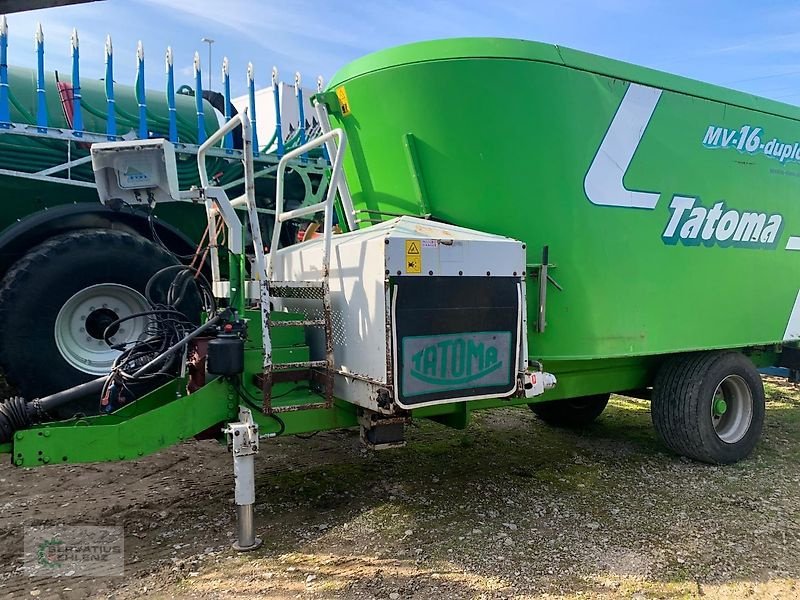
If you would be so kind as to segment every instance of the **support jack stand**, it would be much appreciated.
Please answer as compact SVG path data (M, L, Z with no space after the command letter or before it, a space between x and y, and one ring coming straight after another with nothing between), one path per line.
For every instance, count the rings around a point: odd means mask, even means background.
M254 458L258 451L259 443L258 426L253 420L250 410L243 408L239 408L239 422L231 423L223 430L228 437L228 448L233 453L235 488L235 502L237 506L237 541L232 545L234 549L241 552L254 550L262 546L262 540L255 535L254 518L255 487L254 482Z

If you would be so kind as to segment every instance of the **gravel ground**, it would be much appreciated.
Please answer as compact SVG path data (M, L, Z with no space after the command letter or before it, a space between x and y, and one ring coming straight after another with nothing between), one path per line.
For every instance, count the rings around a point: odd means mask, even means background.
M652 430L647 402L617 396L595 425L580 432L564 432L544 426L527 409L513 408L477 413L468 430L456 431L426 422L411 428L407 448L374 454L360 450L356 432L323 433L309 440L294 438L265 442L257 462L257 530L266 543L256 553L236 554L229 547L234 529L230 456L213 442L189 442L152 457L129 463L21 470L0 465L0 596L53 598L376 598L380 599L521 598L800 598L800 508L800 389L768 378L768 408L764 438L751 459L729 467L710 467L675 457L663 449ZM122 525L125 529L125 576L105 579L29 577L21 566L23 525L64 524Z

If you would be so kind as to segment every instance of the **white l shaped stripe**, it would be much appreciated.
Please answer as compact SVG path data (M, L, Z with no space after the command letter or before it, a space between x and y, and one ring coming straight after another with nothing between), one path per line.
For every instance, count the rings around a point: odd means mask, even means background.
M784 341L795 341L800 340L800 291L799 291L793 306L783 338Z
M588 171L584 181L584 190L589 200L595 205L654 209L661 193L653 192L633 191L625 188L623 179L663 90L632 83L628 88Z
M796 236L790 236L787 242L785 249L788 250L800 250L800 237Z

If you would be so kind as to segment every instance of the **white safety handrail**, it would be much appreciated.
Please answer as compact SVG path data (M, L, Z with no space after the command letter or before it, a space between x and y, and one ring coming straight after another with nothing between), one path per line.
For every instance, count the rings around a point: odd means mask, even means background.
M225 124L209 136L203 144L201 144L197 151L197 161L201 187L205 188L209 187L209 180L205 163L206 155L209 149L213 147L228 133L240 125L243 127L243 138L249 131L249 120L245 118L247 111L246 107L240 112L234 116ZM246 160L245 156L242 160Z
M323 233L323 278L328 279L333 223L333 213L335 197L342 176L342 163L347 143L346 133L342 129L338 128L324 133L313 140L286 153L279 162L276 174L276 192L275 225L273 230L272 241L268 258L268 267L267 278L272 281L274 270L274 257L278 250L282 223L289 220L319 212L324 210ZM315 204L284 212L284 178L286 166L290 160L306 153L310 150L335 139L338 141L333 156L331 177L329 182L325 200Z
M240 112L212 134L198 149L197 154L198 171L202 188L206 189L210 187L205 161L208 150L213 147L228 133L241 124L242 129L243 145L242 160L244 171L244 180L245 190L242 197L247 208L249 225L251 234L255 258L255 268L254 279L263 280L266 276L266 269L264 248L255 197L255 184L252 133L250 121L247 117L247 106ZM207 200L206 205L211 253L212 273L214 281L219 281L218 253L212 237L216 235L216 216L225 211L214 209L213 203ZM238 199L228 202L230 208L243 203Z
M336 187L339 193L344 215L349 231L355 230L356 226L356 215L346 178L340 177ZM321 132L325 134L331 131L331 128L326 103L314 100L314 107L317 114ZM329 139L325 144L329 156L336 156L336 146L333 139Z

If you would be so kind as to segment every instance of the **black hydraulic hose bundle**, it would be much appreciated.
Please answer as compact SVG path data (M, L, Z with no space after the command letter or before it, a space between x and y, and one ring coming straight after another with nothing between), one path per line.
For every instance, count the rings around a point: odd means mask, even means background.
M184 299L188 286L193 280L197 291L200 295L204 308L209 315L216 312L216 305L211 286L206 277L199 270L180 264L166 266L153 274L146 285L144 293L147 300L154 306L163 306L167 308L175 309ZM163 303L158 302L159 298L155 298L153 293L155 284L163 275L173 271L177 271L167 291Z
M214 316L198 328L175 306L182 301L194 276L193 270L181 264L158 271L147 284L146 295L153 309L119 318L107 327L103 337L108 345L122 351L115 361L110 374L30 402L20 397L11 397L0 404L0 443L6 443L12 440L15 433L47 419L47 412L79 398L99 394L102 409L108 412L137 397L142 389L149 390L176 374L179 363L178 354L191 340L223 321L231 319L232 313L227 309L218 313L208 283L204 278L197 286L206 311ZM148 316L151 320L143 338L121 345L113 346L109 339L121 322ZM151 296L153 280L171 270L178 271L167 293L167 304L156 304ZM111 390L121 402L109 402Z
M15 432L26 428L44 419L48 411L76 399L100 392L106 389L113 377L113 373L56 393L28 402L22 397L13 397L0 404L0 443L10 442ZM224 313L214 317L203 325L196 328L166 350L141 367L133 374L134 378L146 377L152 371L177 352L183 348L186 344L209 328L214 326L224 318Z
M104 338L109 346L122 351L113 363L111 373L101 391L101 411L110 412L175 376L181 358L169 348L197 329L179 308L189 293L197 293L207 314L212 315L218 312L210 285L204 276L192 267L177 264L163 268L152 275L143 292L151 306L151 310L129 315L109 324L104 333ZM122 322L141 317L149 318L145 332L139 339L120 345L112 346L109 339ZM173 278L164 292L157 284L167 273ZM217 321L211 320L200 331ZM147 364L152 366L146 370L141 369Z

